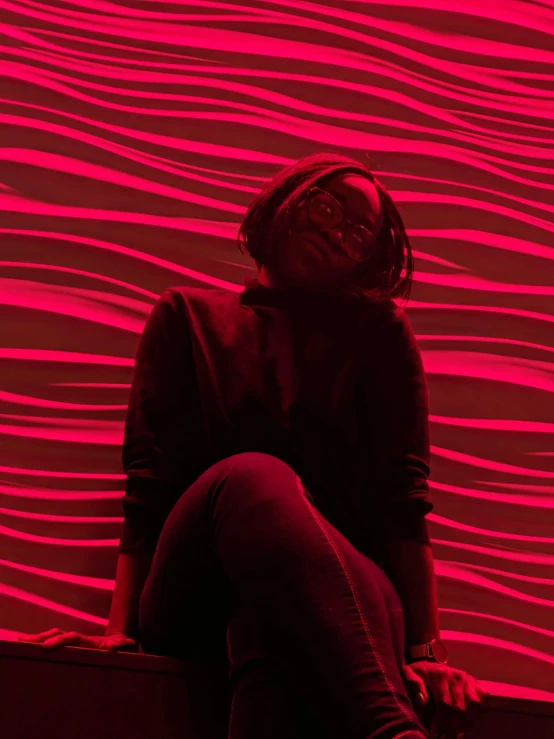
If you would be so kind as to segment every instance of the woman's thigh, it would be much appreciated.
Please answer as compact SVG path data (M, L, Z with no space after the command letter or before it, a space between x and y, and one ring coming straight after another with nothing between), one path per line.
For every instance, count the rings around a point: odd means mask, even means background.
M256 612L237 601L229 620L227 631L230 682L233 695L229 739L280 739L283 735L293 739L316 735L321 739L337 739L336 727L340 726L343 707L339 705L330 729L319 708L325 699L318 677L333 668L324 662L324 637L317 638L306 630L295 643L289 637L289 629L279 629L279 619L272 619L273 631L269 632L267 617L261 624ZM335 531L334 542L348 572L352 577L356 588L363 589L363 611L375 643L376 651L386 663L387 671L398 670L403 661L405 639L403 609L397 592L385 572L372 560L358 551ZM312 657L317 653L317 645L304 653L304 643L312 642L316 638L321 647L322 661ZM346 631L346 624L340 618L335 621L335 629ZM383 694L376 691L368 700L383 701ZM305 672L298 662L306 664L311 653L311 668ZM399 681L390 686L391 696L394 690L403 690ZM329 612L338 605L330 598L327 602ZM331 682L333 678L328 674L323 683ZM367 603L374 603L376 607L373 613ZM345 674L346 681L354 676ZM351 690L356 689L352 680ZM334 530L327 522L328 530ZM361 641L360 634L355 639Z
M201 660L214 663L226 661L226 628L232 610L233 598L232 588L218 559L212 540L206 509L207 495L226 459L206 471L182 494L170 513L162 529L150 570L139 602L139 628L140 640L145 652L187 660Z
M315 710L330 718L335 710L354 724L403 726L414 722L415 717L398 668L402 653L403 626L398 598L383 570L356 549L319 514L290 467L265 455L247 454L224 460L206 471L181 497L165 523L140 603L139 625L144 651L187 659L222 660L228 648L231 676L256 657L256 648L271 658L287 678L292 694ZM251 623L231 618L238 601L246 608L245 613L259 623L259 634Z
M234 683L228 730L228 739L305 739L312 736L318 739L331 739L319 720L305 705L300 702L287 686L287 680L278 667L271 659L265 658L250 662Z
M260 455L244 454L225 459L211 467L185 491L170 513L162 529L149 574L142 593L139 610L139 623L142 647L148 652L192 659L202 658L220 662L227 654L227 628L233 613L237 613L238 600L218 555L213 535L213 522L209 517L208 498L221 483L247 462L260 466ZM403 613L399 598L391 582L379 566L340 537L342 544L347 546L347 556L356 558L356 566L362 568L381 591L388 609L395 650L400 661L404 645L404 626ZM237 548L240 548L240 529L237 533ZM264 505L264 496L260 494L260 504ZM252 526L252 521L244 523Z

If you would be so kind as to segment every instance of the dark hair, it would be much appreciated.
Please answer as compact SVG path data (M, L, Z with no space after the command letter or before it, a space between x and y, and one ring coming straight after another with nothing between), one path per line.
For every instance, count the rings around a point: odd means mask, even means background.
M241 253L247 252L260 268L263 264L271 270L276 247L287 237L292 215L306 189L322 179L339 173L353 172L365 177L373 183L378 191L383 211L382 227L377 237L378 249L375 257L359 265L352 273L351 282L352 292L372 297L379 301L398 297L407 302L413 281L414 263L411 246L400 214L386 188L361 161L335 153L320 153L304 157L284 168L266 182L256 197L251 201L238 232L238 247ZM406 269L405 277L400 277L405 263Z

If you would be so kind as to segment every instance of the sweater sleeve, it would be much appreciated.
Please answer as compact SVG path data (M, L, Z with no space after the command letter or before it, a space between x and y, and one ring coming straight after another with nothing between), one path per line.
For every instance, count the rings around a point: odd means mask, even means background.
M412 327L405 313L391 301L378 323L367 357L363 383L371 435L371 448L368 453L365 479L371 504L371 515L376 517L375 528L381 550L392 539L413 538L430 543L425 516L435 507L429 498L428 479L430 472L429 394L421 354Z
M161 295L147 319L138 345L125 424L122 458L126 481L126 491L122 501L124 520L119 552L142 548L154 552L163 525L169 513L186 486L186 465L188 440L197 414L193 401L193 386L191 350L182 297L177 290L170 288Z

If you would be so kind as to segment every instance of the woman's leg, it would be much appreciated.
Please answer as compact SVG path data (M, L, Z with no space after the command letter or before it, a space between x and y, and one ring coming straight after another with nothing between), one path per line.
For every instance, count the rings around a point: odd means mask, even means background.
M229 623L227 636L231 659L231 671L233 691L232 708L228 739L240 739L255 737L262 739L305 739L310 736L322 739L344 739L353 735L333 732L317 711L310 710L304 700L299 700L289 686L287 678L275 661L268 657L258 621L253 613L238 603ZM392 644L396 662L398 668L403 660L405 645L404 616L400 599L392 583L383 571L372 560L361 554L366 571L367 587L380 591L386 607ZM389 736L389 734L375 734L375 736Z
M263 658L249 662L233 681L233 693L227 739L309 739L336 739L323 730L320 721L291 693L285 676L273 660Z
M211 467L190 487L174 507L164 527L141 601L139 620L144 650L188 658L221 656L222 624L228 622L237 602L255 621L261 651L277 666L293 696L315 714L333 737L364 739L421 739L428 736L413 710L399 671L386 600L376 578L387 578L378 567L358 551L317 512L293 470L277 458L253 452L229 458ZM247 638L242 639L240 633L229 631L227 642L232 678L252 660Z

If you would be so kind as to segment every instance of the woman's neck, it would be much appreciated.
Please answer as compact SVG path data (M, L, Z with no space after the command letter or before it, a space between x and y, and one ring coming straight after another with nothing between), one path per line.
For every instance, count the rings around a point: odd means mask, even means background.
M258 275L257 279L259 284L264 287L276 290L292 290L296 292L300 291L302 292L327 295L353 295L353 291L345 285L339 285L323 287L324 286L295 286L281 279L277 276L269 272L265 266L261 266L258 271Z
M258 280L259 284L265 287L273 289L277 287L276 282L274 278L268 271L265 266L261 266L258 272Z

